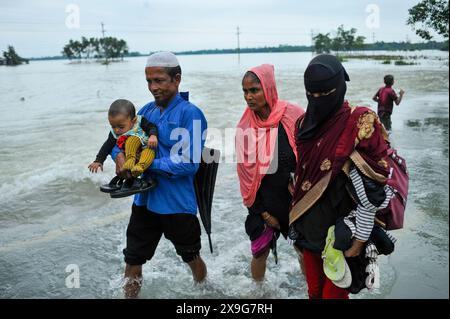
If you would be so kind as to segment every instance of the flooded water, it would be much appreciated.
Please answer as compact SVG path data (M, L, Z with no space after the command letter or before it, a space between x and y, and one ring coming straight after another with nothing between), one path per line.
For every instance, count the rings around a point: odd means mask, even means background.
M71 64L66 61L32 61L29 65L0 68L0 136L4 143L0 158L0 298L121 298L121 280L124 266L122 252L125 245L125 232L130 212L131 198L113 200L97 189L114 175L114 165L109 159L102 174L90 174L87 168L108 133L107 110L113 99L128 98L139 108L152 99L144 77L145 58L131 58L126 61L105 66L93 63ZM381 289L371 292L365 291L351 298L449 298L449 229L448 225L449 205L449 96L448 54L437 52L419 52L436 58L419 60L420 65L406 66L383 65L374 61L353 60L344 63L350 76L347 98L355 105L375 106L371 99L387 73L392 73L396 80L395 89L403 88L406 92L403 103L394 109L392 141L399 153L406 158L410 172L410 192L404 229L393 233L398 239L395 252L389 257L381 256ZM144 266L144 284L141 298L307 298L306 284L300 273L293 248L280 240L278 266L270 256L268 263L267 279L262 286L256 286L250 278L249 264L251 257L244 223L247 212L242 203L234 164L220 163L213 207L212 234L214 253L210 254L206 235L202 237L202 255L208 267L207 283L200 285L193 284L190 272L167 239L162 239L153 259ZM245 107L240 82L247 68L263 63L274 63L280 97L306 106L302 74L311 57L311 53L286 53L282 54L242 54L239 61L235 55L179 56L183 71L181 90L190 91L191 101L203 109L210 126L222 130L235 127ZM69 288L65 280L72 274L71 267L79 269L80 288ZM221 144L216 142L209 145L228 152L234 148L232 140Z

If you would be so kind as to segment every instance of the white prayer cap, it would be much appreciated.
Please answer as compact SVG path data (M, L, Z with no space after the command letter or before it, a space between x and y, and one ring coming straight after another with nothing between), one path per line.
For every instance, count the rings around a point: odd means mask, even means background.
M159 52L151 54L148 58L147 61L146 67L175 67L179 66L179 63L177 58L172 52L164 51L163 52Z

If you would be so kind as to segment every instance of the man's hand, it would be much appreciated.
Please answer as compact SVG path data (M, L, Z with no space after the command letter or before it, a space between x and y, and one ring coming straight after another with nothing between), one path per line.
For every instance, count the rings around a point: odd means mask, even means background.
M123 153L121 152L119 153L118 153L115 160L116 166L116 175L117 175L123 178L130 178L131 174L128 170L123 170L123 166L125 162L125 157Z
M280 229L280 225L277 219L278 218L276 218L268 213L269 212L263 212L261 215L264 220L269 227Z
M152 149L156 149L158 142L157 136L155 135L151 135L149 138L148 143L148 147Z
M402 89L400 89L399 94L399 95L403 96L405 93L406 92Z
M102 172L103 170L103 165L101 163L97 162L95 162L91 163L88 167L88 169L89 169L91 173L98 173L96 172L100 169Z
M344 252L345 257L354 257L359 256L364 246L364 242L359 241L355 239L353 239L353 242L351 247L347 250Z

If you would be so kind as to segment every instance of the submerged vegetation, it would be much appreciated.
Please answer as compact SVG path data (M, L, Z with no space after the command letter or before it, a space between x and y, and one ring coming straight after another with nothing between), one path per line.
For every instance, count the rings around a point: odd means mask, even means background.
M8 49L5 51L3 51L3 57L0 56L0 65L14 66L19 65L24 63L28 64L29 60L21 57L17 54L13 46L8 46Z
M399 60L397 60L393 63L398 66L412 65L416 65L419 63L411 61Z
M118 39L113 37L95 38L90 38L82 37L81 41L74 40L70 40L68 44L65 45L62 51L63 56L69 59L83 60L96 59L101 61L102 63L107 64L112 61L123 60L123 58L128 52L127 43L122 39Z
M342 54L337 57L344 63L350 59L371 60L380 61L380 63L385 65L389 65L393 63L398 66L411 65L418 65L419 63L414 60L429 58L425 56L408 56L408 57L400 55L378 55L356 54Z
M365 37L356 35L357 29L352 27L350 30L345 30L343 24L337 29L335 38L331 38L329 33L324 34L320 33L313 37L314 45L314 49L316 53L329 53L333 51L337 53L341 52L345 52L353 50L360 50L364 48Z

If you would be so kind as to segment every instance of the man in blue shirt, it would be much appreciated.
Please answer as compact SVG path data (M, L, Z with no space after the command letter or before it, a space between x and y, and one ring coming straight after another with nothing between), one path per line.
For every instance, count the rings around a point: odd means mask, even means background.
M127 246L123 251L126 263L124 292L126 297L137 297L142 283L142 265L152 258L162 234L174 244L177 254L189 265L196 283L203 281L207 272L206 266L199 254L201 246L200 235L200 226L197 216L197 205L194 186L194 176L198 169L204 144L203 132L207 129L207 122L201 110L187 100L187 95L178 91L181 78L181 68L175 55L169 52L157 52L148 58L145 73L149 89L155 101L145 105L138 113L158 127L158 144L154 161L144 175L150 175L158 181L157 188L135 195L132 212L127 230ZM116 171L123 175L127 173L122 169L124 161L124 154L116 147L111 154L116 163Z

